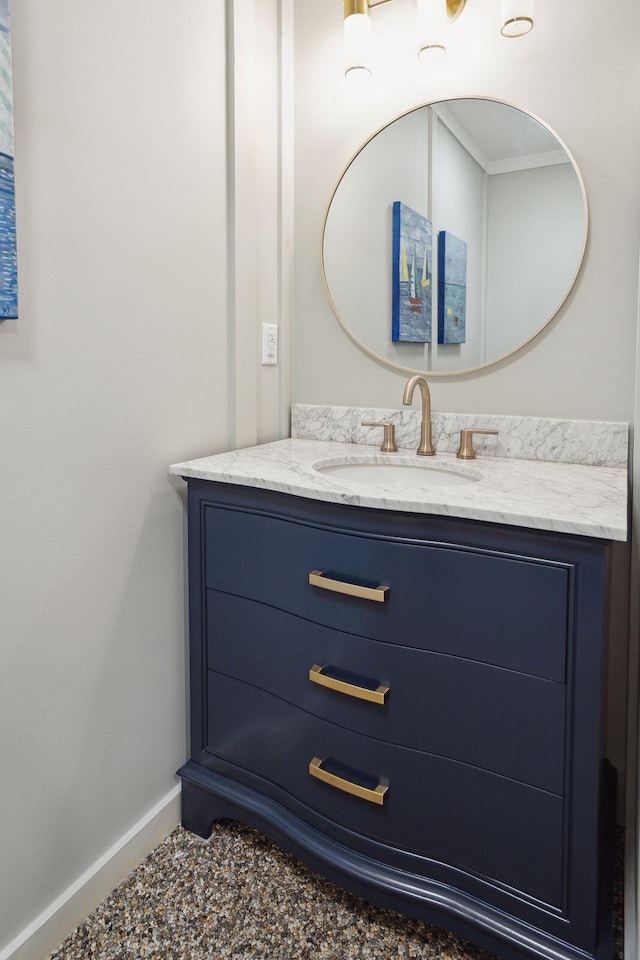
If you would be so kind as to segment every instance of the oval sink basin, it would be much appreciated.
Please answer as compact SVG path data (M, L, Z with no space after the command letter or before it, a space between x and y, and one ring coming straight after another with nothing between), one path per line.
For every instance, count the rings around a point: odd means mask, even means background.
M380 486L393 490L412 488L432 489L463 485L477 481L481 477L477 471L458 470L421 461L356 459L350 458L340 461L330 461L313 465L314 469L322 474L334 476L341 479Z

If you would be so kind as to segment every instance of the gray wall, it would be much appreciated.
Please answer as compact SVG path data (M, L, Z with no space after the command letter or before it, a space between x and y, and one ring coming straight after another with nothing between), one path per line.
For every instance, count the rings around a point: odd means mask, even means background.
M422 74L401 26L410 39L415 6L410 0L396 0L372 13L380 45L378 68L370 84L353 89L342 78L340 17L332 5L302 0L296 4L295 229L296 326L294 399L299 402L398 406L405 377L372 361L351 342L335 320L322 287L319 254L319 241L325 208L336 180L359 145L380 126L418 103L449 96L482 95L508 100L542 118L559 134L574 155L584 177L591 215L590 238L582 273L569 300L549 328L518 355L485 372L432 382L433 405L436 410L630 420L633 412L640 192L637 188L637 171L640 167L640 127L628 113L640 99L640 77L635 43L640 25L640 9L634 0L624 0L615 17L626 29L612 30L611 12L605 5L577 0L538 7L536 29L519 41L499 37L497 4L491 0L473 0L454 27L461 49L450 61L448 74Z
M433 350L435 357L431 368L438 371L475 367L482 362L485 323L484 292L485 257L478 254L486 247L486 173L443 123L436 119L434 124L436 145L433 154L433 216L437 231L444 230L467 242L467 272L466 331L465 342L460 344L438 344L438 335L434 333ZM437 306L434 328L437 332Z
M13 3L20 321L0 323L0 731L0 950L175 785L174 771L186 756L183 482L167 477L168 463L225 448L228 441L224 4L198 0L134 0L110 4L97 0L19 0Z
M583 242L583 198L572 166L567 163L493 175L489 177L488 210L487 314L492 318L487 331L488 356L502 356L528 339L564 298L569 280L573 276Z
M371 349L395 363L408 363L424 366L428 362L430 345L423 343L395 343L391 340L389 310L392 294L392 213L394 200L400 200L423 217L429 217L429 120L423 111L417 111L389 126L372 139L363 153L357 156L336 191L324 235L325 269L328 285L340 316L349 317L351 332ZM437 235L433 240L432 272L437 273ZM402 183L402 195L398 193L398 182Z

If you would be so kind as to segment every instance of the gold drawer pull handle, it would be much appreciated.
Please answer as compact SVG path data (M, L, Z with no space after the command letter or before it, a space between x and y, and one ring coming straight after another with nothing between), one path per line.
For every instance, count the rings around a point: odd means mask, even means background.
M368 801L378 805L383 805L388 788L386 785L379 784L375 789L370 789L342 778L323 769L321 759L314 757L309 764L309 771L310 775L321 781L347 793Z
M347 595L379 602L384 602L390 587L381 585L376 588L372 588L333 579L326 577L320 570L314 570L309 575L309 583L313 586L319 587L323 589Z
M370 702L384 705L386 695L389 691L389 687L380 685L375 689L371 689L337 679L321 672L327 668L316 664L309 671L309 680L317 684L349 696Z

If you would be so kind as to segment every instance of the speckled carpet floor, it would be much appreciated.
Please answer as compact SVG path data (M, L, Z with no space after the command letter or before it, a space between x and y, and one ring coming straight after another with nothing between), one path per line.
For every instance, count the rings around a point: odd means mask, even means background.
M207 842L178 827L143 862L51 956L50 960L213 960L220 958L253 958L263 960L390 960L394 958L424 958L428 960L492 960L489 954L444 931L373 906L326 882L261 835L239 824L222 822ZM614 960L622 960L621 863L619 858L616 887L616 930Z

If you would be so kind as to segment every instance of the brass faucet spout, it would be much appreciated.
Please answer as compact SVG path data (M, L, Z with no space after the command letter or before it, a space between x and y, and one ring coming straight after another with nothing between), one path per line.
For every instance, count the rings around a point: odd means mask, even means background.
M425 379L418 374L409 379L404 389L403 400L404 405L411 405L414 391L416 386L420 389L422 404L421 431L420 443L417 451L417 455L422 456L432 456L436 454L432 441L431 412L431 401L429 388Z

